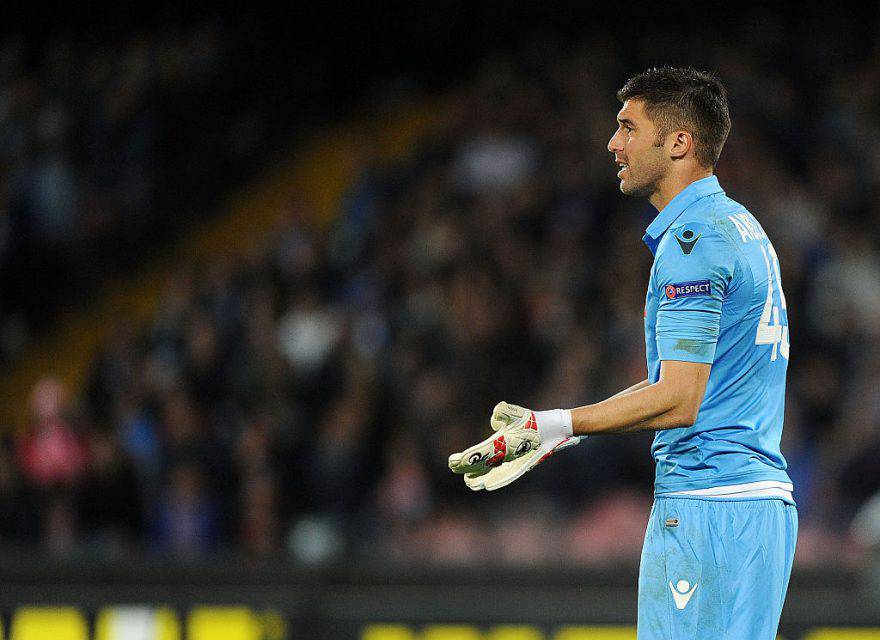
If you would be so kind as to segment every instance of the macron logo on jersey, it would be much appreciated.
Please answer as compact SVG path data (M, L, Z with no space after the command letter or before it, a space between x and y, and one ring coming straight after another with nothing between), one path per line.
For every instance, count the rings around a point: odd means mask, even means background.
M667 285L664 292L669 300L686 297L706 296L710 295L710 280L700 280Z

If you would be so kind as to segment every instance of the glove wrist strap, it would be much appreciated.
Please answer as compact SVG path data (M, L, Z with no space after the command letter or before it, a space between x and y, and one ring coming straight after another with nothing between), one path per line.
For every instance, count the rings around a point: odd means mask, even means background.
M555 438L564 439L573 436L573 429L571 412L568 410L557 409L545 411L534 411L535 417L542 440Z

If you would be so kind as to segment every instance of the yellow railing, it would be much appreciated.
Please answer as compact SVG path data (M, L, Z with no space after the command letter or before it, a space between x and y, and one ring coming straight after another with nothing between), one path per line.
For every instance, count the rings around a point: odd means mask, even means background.
M303 636L291 632L292 621L276 610L265 610L243 606L197 606L186 612L167 607L137 606L109 607L99 610L94 617L94 631L90 634L87 614L73 607L22 607L12 613L9 640L122 640L133 638L153 640L246 640L297 640ZM636 640L636 627L629 625L564 626L548 630L530 625L495 625L487 628L464 624L438 624L416 625L384 623L363 625L358 634L360 640ZM777 636L779 640L880 640L880 628L813 628L795 636ZM340 637L352 637L345 633Z

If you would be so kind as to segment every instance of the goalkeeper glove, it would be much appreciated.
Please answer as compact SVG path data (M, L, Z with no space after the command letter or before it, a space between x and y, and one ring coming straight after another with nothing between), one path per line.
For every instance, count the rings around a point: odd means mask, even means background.
M473 490L495 490L511 483L529 471L556 451L580 443L581 437L572 436L571 416L569 411L559 410L533 412L528 409L501 401L494 409L490 423L496 434L460 453L452 454L449 458L449 467L454 473L465 474L465 483Z

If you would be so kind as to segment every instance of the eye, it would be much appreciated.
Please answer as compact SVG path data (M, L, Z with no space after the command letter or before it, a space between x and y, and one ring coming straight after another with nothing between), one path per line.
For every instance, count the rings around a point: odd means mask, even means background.
M628 132L632 132L633 128L625 125L622 127Z

